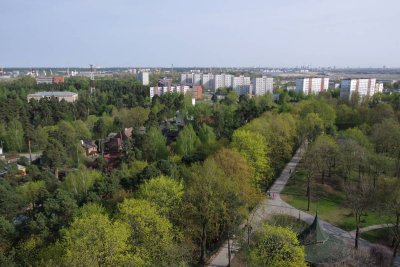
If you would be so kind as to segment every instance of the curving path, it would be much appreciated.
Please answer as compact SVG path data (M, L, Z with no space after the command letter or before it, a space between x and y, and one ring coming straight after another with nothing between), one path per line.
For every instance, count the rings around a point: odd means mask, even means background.
M290 177L292 172L294 171L301 159L302 155L302 148L299 148L296 152L291 161L286 165L281 174L269 191L272 193L276 193L274 199L270 199L266 198L254 209L249 218L252 225L253 231L261 226L262 222L272 214L282 214L297 217L310 224L314 221L314 216L293 207L281 199L279 194L282 191ZM354 246L354 234L353 234L335 226L325 221L321 220L320 221L321 226L328 232L339 237L351 248ZM226 241L223 246L210 258L209 263L205 266L216 267L228 266L228 244ZM359 247L361 248L368 249L375 245L363 239L359 239ZM231 259L235 256L235 252L239 250L239 245L234 241L230 241L234 244L231 255ZM400 266L400 256L398 256L395 262L395 266Z

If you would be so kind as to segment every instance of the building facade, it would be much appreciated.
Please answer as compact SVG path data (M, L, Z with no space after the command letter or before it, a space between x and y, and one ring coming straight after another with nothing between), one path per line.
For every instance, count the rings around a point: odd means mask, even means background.
M54 76L52 77L46 76L35 77L36 83L37 84L53 84L64 83L64 77L62 76Z
M358 93L360 97L372 96L376 91L377 90L376 85L376 79L372 79L368 78L362 79L363 78L359 79L346 79L341 81L340 96L340 97L349 99L354 93ZM383 90L383 85L382 87L382 92Z
M253 79L253 95L264 95L268 93L273 93L273 78L272 78L264 76L262 77Z
M149 85L149 72L145 71L144 71L137 73L137 78L142 84L143 85Z
M246 77L242 75L238 77L232 77L232 88L237 94L241 95L250 93L251 81L250 77Z
M317 94L324 91L328 90L329 86L329 78L325 78L321 77L319 78L307 78L297 79L296 82L296 91L307 95L313 94Z
M171 93L177 93L184 94L184 95L189 93L193 96L191 97L197 99L202 99L202 93L203 91L202 86L198 85L199 86L192 86L194 87L186 86L166 86L162 87L160 86L154 87L150 87L149 90L149 94L150 98L152 98L156 95L160 96L164 94Z
M216 90L220 88L231 88L232 86L232 81L233 75L227 74L218 74L214 76L214 90Z
M206 90L210 90L214 88L214 74L210 73L206 74L202 74L202 76L201 83L205 91Z
M65 100L67 102L74 102L78 100L78 94L76 93L65 91L59 92L61 91L57 91L55 92L38 92L33 94L29 94L27 97L28 102L32 100L32 99L35 100L39 101L41 99L45 98L49 99L54 98L58 100L59 101Z

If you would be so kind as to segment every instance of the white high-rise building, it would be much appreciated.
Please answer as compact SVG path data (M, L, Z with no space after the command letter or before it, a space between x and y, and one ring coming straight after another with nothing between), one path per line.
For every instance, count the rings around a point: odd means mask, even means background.
M305 94L317 94L326 90L328 90L329 86L329 78L304 78L300 79L296 79L296 91Z
M371 79L365 78L367 79L346 79L341 81L340 97L345 98L350 98L352 94L357 92L361 97L370 96L372 96L376 91L376 79Z
M182 73L181 76L181 84L187 85L191 85L193 82L193 78L194 74L192 73Z
M260 78L255 78L253 81L253 94L256 95L264 95L268 93L273 93L273 78L269 78L269 77L264 76Z
M140 82L141 80L142 85L149 85L149 72L144 71L137 73L137 78Z
M217 74L219 75L215 75L214 80L214 89L216 90L220 88L228 88L232 87L232 79L233 75L227 74Z
M384 83L381 82L377 82L375 88L375 93L382 93L384 88Z
M211 73L207 73L209 74L203 74L202 77L202 85L205 90L209 90L213 88L214 88L214 75Z
M201 85L202 79L202 74L200 73L193 73L192 84L193 85Z
M238 77L232 77L232 87L235 92L240 95L247 94L251 93L250 92L251 82L250 77L246 77L242 75Z

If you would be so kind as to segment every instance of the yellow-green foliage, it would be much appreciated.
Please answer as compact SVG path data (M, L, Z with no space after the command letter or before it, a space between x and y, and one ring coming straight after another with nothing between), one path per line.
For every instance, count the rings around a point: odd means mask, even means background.
M248 253L250 266L287 267L303 267L307 266L304 259L305 255L304 251L304 247L300 245L295 233L287 228L265 224L255 235L255 240L253 244L251 244Z

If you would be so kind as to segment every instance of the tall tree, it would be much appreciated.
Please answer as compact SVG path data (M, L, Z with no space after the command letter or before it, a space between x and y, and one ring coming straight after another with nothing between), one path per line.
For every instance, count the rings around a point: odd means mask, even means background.
M179 133L176 143L176 150L181 156L189 155L193 154L196 150L198 145L199 145L200 141L195 132L192 125L190 124L186 126L185 126L183 130Z
M300 245L295 233L287 228L272 226L264 224L262 228L255 233L255 239L249 248L249 258L251 266L256 266L299 267L306 267L304 248Z

